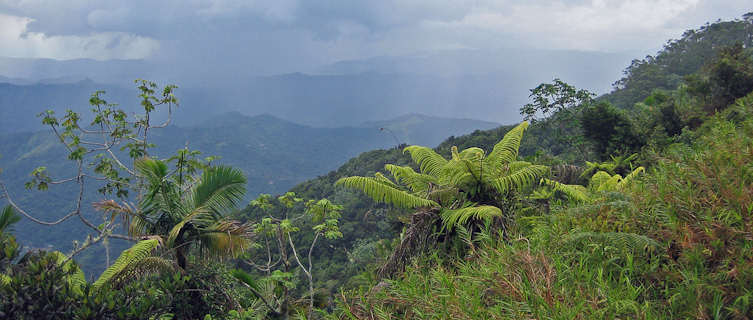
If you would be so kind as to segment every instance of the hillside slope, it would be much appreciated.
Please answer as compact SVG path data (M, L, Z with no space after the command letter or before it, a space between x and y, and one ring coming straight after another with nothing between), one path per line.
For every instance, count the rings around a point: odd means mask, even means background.
M158 144L153 154L158 157L169 157L177 150L186 146L193 150L200 150L203 156L219 156L218 163L234 166L242 170L248 178L247 194L249 199L261 193L282 193L298 183L334 169L347 160L366 150L388 147L395 144L393 137L375 127L314 128L286 121L269 115L247 116L237 113L227 113L207 119L199 125L187 127L170 126L153 132L151 139ZM16 201L23 205L40 218L47 220L64 215L64 210L70 210L72 186L56 186L45 192L24 190L23 184L30 179L29 173L38 166L45 166L54 177L61 178L72 172L72 162L62 161L66 156L63 147L57 143L51 132L0 134L0 167L3 171L0 177L8 186ZM77 221L67 222L59 226L43 227L25 220L19 224L19 239L31 247L56 248L65 251L71 246L71 241L80 239L84 227ZM443 127L444 123L453 120L419 116L418 121L406 122L402 119L388 120L380 123L385 125L398 124L402 130L422 142L433 141L437 135L452 135L490 126L495 124L472 120L463 121L463 127ZM85 195L84 204L102 200L102 196L94 192L97 184L92 184L91 192ZM87 215L96 215L91 208L83 208ZM431 128L443 128L428 134L423 132Z

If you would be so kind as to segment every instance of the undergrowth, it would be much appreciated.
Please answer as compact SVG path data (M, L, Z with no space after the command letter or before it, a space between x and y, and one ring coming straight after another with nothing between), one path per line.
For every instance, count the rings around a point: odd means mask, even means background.
M677 143L654 153L653 164L642 177L622 192L604 193L593 203L558 202L547 208L525 208L518 210L512 236L502 238L482 235L475 239L463 238L469 246L467 256L449 260L433 255L416 262L398 278L384 281L358 292L342 292L332 318L351 319L669 319L687 318L708 319L747 319L753 317L753 122L750 116L753 105L753 94L739 100L726 111L713 116L695 131L685 133L693 143Z

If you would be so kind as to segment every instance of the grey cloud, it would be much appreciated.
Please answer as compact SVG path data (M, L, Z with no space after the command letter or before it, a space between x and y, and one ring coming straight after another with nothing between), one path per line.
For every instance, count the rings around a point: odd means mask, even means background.
M160 50L151 55L152 59L186 64L188 69L232 69L236 66L244 66L248 72L269 73L303 70L340 60L390 55L400 55L443 49L469 48L485 50L505 48L532 47L551 49L575 49L605 51L638 51L651 54L670 36L679 36L683 30L717 18L732 18L741 16L749 4L743 0L732 1L688 0L631 1L603 0L562 1L462 0L458 1L408 0L361 1L343 0L319 1L287 0L174 0L152 1L143 0L117 1L76 0L53 2L38 0L0 0L0 12L35 19L28 26L29 30L47 35L87 35L104 32L119 32L152 39L160 43ZM572 21L560 18L564 13L573 15Z

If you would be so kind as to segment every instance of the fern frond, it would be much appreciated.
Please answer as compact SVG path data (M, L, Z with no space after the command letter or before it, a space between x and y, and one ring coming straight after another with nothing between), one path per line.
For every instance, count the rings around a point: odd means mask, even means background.
M616 174L605 180L597 187L597 191L601 192L605 192L614 191L618 190L618 185L621 180L622 180L622 176L618 174Z
M376 202L385 203L389 203L402 208L411 209L421 207L435 207L439 205L434 201L416 196L407 192L388 185L374 178L355 176L353 177L347 177L339 179L335 184L344 186L348 188L357 189L362 191Z
M485 157L485 153L483 149L476 147L471 147L466 149L465 149L459 153L459 158L472 161L477 161L481 160Z
M6 286L10 284L12 280L12 278L7 275L3 274L0 274L0 286Z
M399 166L390 164L386 164L385 169L391 173L398 183L401 183L407 186L414 192L426 192L428 189L430 184L437 184L437 179L431 175L416 173L412 168L405 166Z
M442 210L441 214L443 226L444 229L452 230L456 225L465 225L470 219L488 222L495 217L503 216L500 208L493 206L483 205L481 206L469 206L458 209L446 209Z
M530 186L539 181L540 177L545 176L548 172L549 168L547 166L537 165L530 165L508 175L492 180L491 184L499 193L504 194L512 190L524 188Z
M91 286L96 289L107 283L112 279L117 276L131 264L138 263L151 255L152 251L156 249L159 245L159 240L155 239L151 239L147 240L143 240L135 244L121 253L121 254L112 265L103 272L100 276Z
M598 191L599 188L609 180L613 177L608 173L604 171L597 171L591 178L589 184L589 189L593 190L594 191Z
M459 190L455 187L444 186L442 187L438 187L430 190L428 194L428 198L437 202L441 204L446 204L450 203L455 199L456 199L459 194Z
M376 172L374 175L374 179L378 182L384 184L388 186L396 189L400 189L401 187L380 172Z
M589 179L594 175L600 171L603 171L611 175L615 173L614 171L617 166L613 163L602 163L592 162L586 161L586 169L581 173L580 178Z
M471 234L468 230L467 228L460 224L455 225L455 229L457 233L459 238L473 251L475 247L472 235Z
M515 172L524 168L528 167L532 165L532 163L525 161L513 161L508 164L508 168L511 172Z
M70 276L66 277L66 281L75 294L79 295L83 294L83 289L87 283L83 272L75 262L74 260L70 259L64 254L58 251L54 251L50 253L56 257L56 263L66 273L70 272L72 274Z
M640 166L624 177L617 185L617 189L620 190L624 189L627 185L628 185L640 174L644 172L645 172L645 168L641 166Z
M494 166L500 166L503 164L517 160L519 147L522 140L523 134L529 125L527 121L523 121L515 127L506 133L502 140L495 145L492 150L487 156L485 160L485 166L489 165Z
M421 146L413 145L415 146L409 146L404 149L404 152L409 152L414 162L419 165L420 173L438 176L441 170L447 162L447 160L430 148Z
M481 175L481 167L479 161L469 161L471 160L457 158L449 161L442 170L440 183L444 185L449 185L456 186L462 189L467 186L475 184L480 181Z
M113 285L118 286L129 281L133 281L152 274L171 273L175 272L179 268L174 261L160 257L154 256L149 256L142 259L137 263L128 264L125 268L114 277L110 279L109 283Z
M577 201L588 202L590 199L588 192L586 188L580 185L572 185L564 184L550 179L542 178L541 183L548 186L552 188L553 191L558 191L564 194L569 198Z

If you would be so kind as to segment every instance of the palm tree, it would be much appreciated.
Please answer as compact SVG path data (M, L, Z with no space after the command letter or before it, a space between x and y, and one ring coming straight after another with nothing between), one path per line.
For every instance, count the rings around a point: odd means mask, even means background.
M528 126L528 122L522 122L510 131L495 145L490 153L486 154L482 149L473 147L459 152L456 146L451 148L451 159L446 159L430 148L419 146L410 146L405 148L419 168L419 173L410 167L387 164L385 168L395 180L389 178L381 173L376 173L374 177L346 177L339 180L335 184L362 191L377 202L386 203L407 209L419 209L411 217L412 221L401 243L379 273L383 276L388 276L401 270L411 257L426 249L433 225L437 220L433 218L438 211L441 222L441 228L449 232L456 226L470 226L470 231L481 223L487 223L504 215L502 207L514 193L532 187L549 171L548 167L518 160L518 151L523 134Z
M181 175L177 179L172 178L165 162L144 157L135 163L136 172L144 178L146 191L136 210L126 205L119 205L111 201L99 204L99 208L106 211L115 211L123 213L128 220L129 234L134 237L148 239L137 244L141 248L155 248L159 246L173 254L180 268L187 269L187 255L193 251L204 257L234 257L246 250L251 244L251 226L228 218L227 214L236 208L237 204L244 198L246 179L239 170L225 166L207 167L199 178L187 179ZM135 254L131 260L145 258L143 254Z

